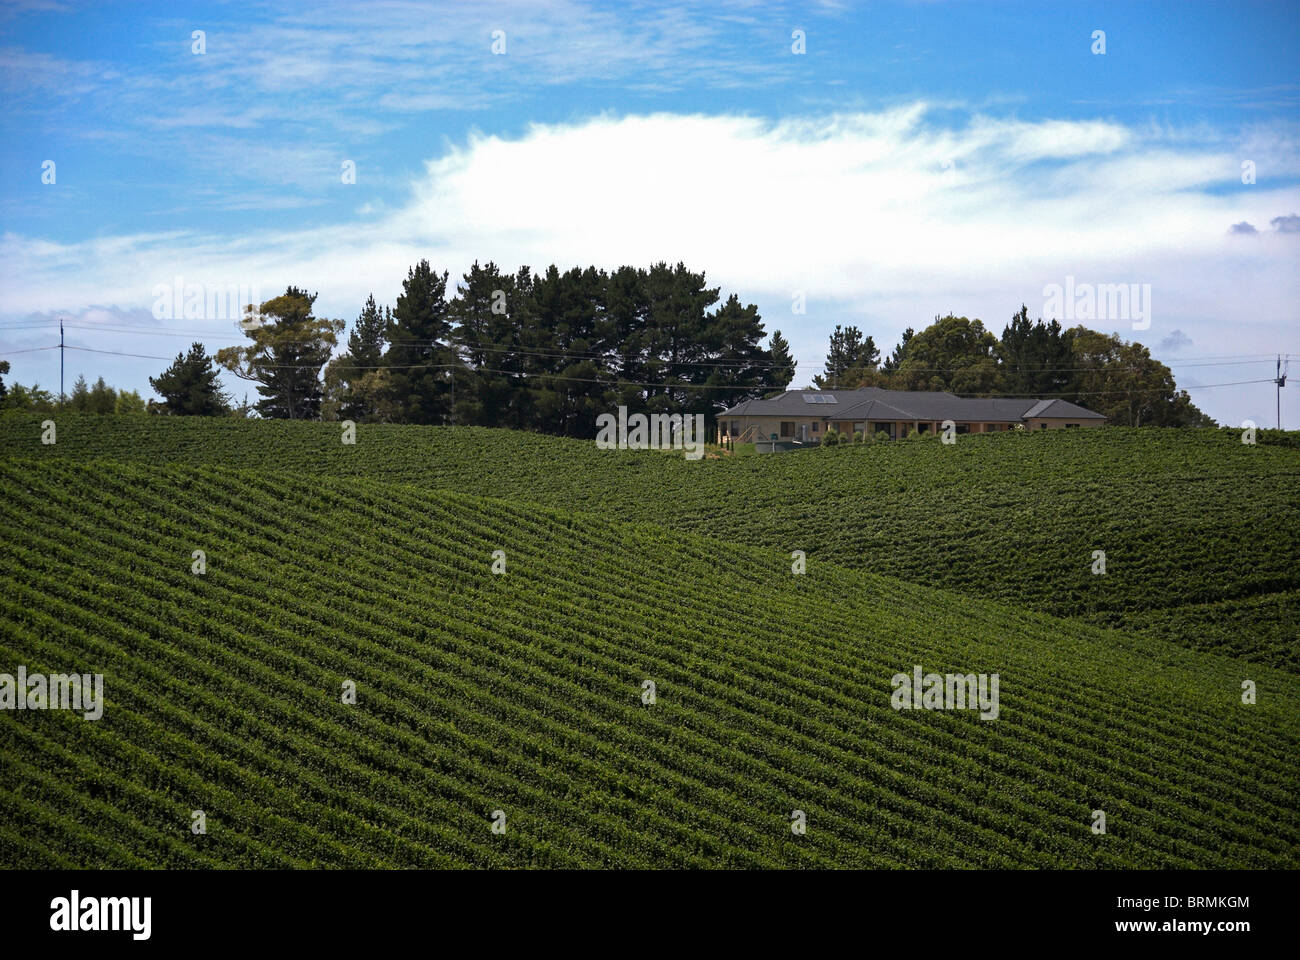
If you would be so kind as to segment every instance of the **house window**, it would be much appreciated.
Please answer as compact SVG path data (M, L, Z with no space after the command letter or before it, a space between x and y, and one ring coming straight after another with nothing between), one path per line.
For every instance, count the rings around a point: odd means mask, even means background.
M930 427L930 423L920 423L917 428L917 432L924 434L929 432Z
M1077 423L1066 423L1064 426L1067 428L1077 428L1081 425Z
M815 421L812 424L812 433L819 433L819 422Z
M1040 429L1045 429L1047 428L1047 424L1045 423L1040 423L1039 426Z
M792 437L794 434L794 422L784 421L780 423L780 435L783 437Z
M730 431L732 435L737 435L740 431L740 426L739 421L732 421Z
M958 423L955 430L956 434L970 434L970 423Z

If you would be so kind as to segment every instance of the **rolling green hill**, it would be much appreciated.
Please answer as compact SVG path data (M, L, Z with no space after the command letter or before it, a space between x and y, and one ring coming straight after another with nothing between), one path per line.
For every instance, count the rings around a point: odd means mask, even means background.
M466 433L459 459L449 431L375 430L410 482L379 479L374 447L330 451L321 426L221 425L211 431L145 420L130 457L165 462L168 432L199 440L189 459L237 462L260 469L79 460L132 436L115 424L94 440L87 420L60 429L60 455L0 459L0 670L103 672L107 707L96 722L64 711L0 712L0 865L283 866L1295 867L1300 864L1300 679L1281 671L820 560L796 577L782 548L723 542L705 522L697 534L618 519L652 515L655 477L669 485L657 502L682 527L709 497L666 508L689 468L717 494L766 470L792 477L815 461L686 465L616 456L603 469L629 476L629 492L603 508L568 471L590 467L590 488L617 489L581 447L484 431ZM890 678L918 664L934 672L998 673L1002 700L996 721L965 711L894 711ZM589 513L432 488L475 485L485 494L534 478L538 500L559 500L568 487ZM900 474L902 458L935 454L904 448L860 460ZM1240 703L1242 679L1258 683L1259 703ZM855 460L827 450L835 479ZM191 811L206 812L207 834L190 833ZM807 813L807 835L791 833L792 811ZM1106 811L1107 834L1090 832L1095 809ZM492 574L493 550L505 551L506 573ZM193 550L206 552L206 573L192 573ZM342 703L343 682L356 682L357 703ZM491 832L493 810L505 812L506 833ZM642 703L644 681L655 682L655 703ZM553 459L518 464L531 448Z
M306 476L370 477L634 520L781 551L804 550L812 558L1099 624L1143 631L1193 649L1210 649L1300 673L1300 452L1284 434L1255 446L1242 445L1235 431L1134 430L1058 431L963 437L952 447L930 440L687 463L680 455L596 450L593 443L489 429L361 425L355 447L341 444L338 424L160 418L60 417L57 445L41 446L39 417L0 416L0 449L10 456L225 465L257 469L284 469ZM1097 549L1106 552L1106 576L1091 573Z

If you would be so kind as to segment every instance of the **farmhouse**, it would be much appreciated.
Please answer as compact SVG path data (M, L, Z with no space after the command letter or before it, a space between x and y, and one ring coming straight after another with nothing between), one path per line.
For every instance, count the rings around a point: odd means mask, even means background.
M773 440L796 443L817 443L831 430L850 435L857 432L885 433L892 439L941 430L945 421L953 421L958 434L995 432L1011 429L1085 428L1102 426L1108 418L1061 399L962 398L946 392L885 390L877 387L852 390L792 390L771 398L745 401L719 415L719 440L744 442Z

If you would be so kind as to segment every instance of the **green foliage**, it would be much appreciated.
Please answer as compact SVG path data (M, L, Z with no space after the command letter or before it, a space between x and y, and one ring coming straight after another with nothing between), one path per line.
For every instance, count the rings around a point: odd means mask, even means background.
M0 462L0 660L45 672L103 672L108 705L100 722L55 712L0 713L1 866L323 868L1296 868L1300 837L1294 745L1300 737L1298 680L1263 666L1250 671L1267 695L1248 710L1239 705L1240 663L822 562L810 576L791 577L788 549L731 545L661 528L357 476L325 476L363 465L416 478L449 459L492 487L528 473L544 494L614 474L660 511L686 483L647 497L651 485L683 465L664 455L595 457L590 445L488 431L363 425L358 446L340 450L336 425L167 418L119 419L114 449L159 463L77 462L113 418L80 418L60 425L59 453ZM890 676L919 662L929 670L1000 673L1002 717L890 709ZM690 463L715 471L702 504L716 517L718 484L772 469L872 473L851 454ZM938 451L939 444L858 451L882 463ZM260 470L165 465L166 460L234 457ZM1088 830L1093 807L1105 808L1111 831L1102 843ZM196 841L185 828L195 806L207 811L209 833ZM789 814L808 811L808 834L791 836ZM496 548L509 554L504 578L488 572ZM507 834L489 831L491 810L507 811ZM193 549L207 551L207 574L189 572ZM640 702L642 680L656 680L657 704ZM341 703L342 681L357 683L357 705Z
M328 360L345 323L313 316L312 308L317 295L289 286L283 295L267 301L255 308L250 304L243 329L253 344L248 346L223 348L216 355L216 362L241 378L257 383L262 399L255 405L260 415L267 418L298 419L315 419L319 417L322 398L321 369Z
M1000 391L1015 396L1057 396L1068 390L1074 377L1074 355L1069 341L1056 319L1045 325L1041 319L1034 323L1029 320L1027 307L1023 305L1004 330L995 350L999 361ZM1097 409L1090 403L1084 405L1089 409Z
M772 367L770 378L770 386L783 390L791 383L795 375L797 364L793 357L790 346L779 330L774 330L771 336L768 350Z
M30 387L15 382L8 391L3 409L8 411L42 413L55 412L59 407L59 401L57 396L35 384Z
M706 523L719 537L779 549L801 541L820 559L1107 626L1124 627L1140 616L1142 629L1188 647L1213 646L1223 635L1201 636L1184 611L1208 605L1256 604L1256 628L1233 641L1248 659L1300 672L1300 651L1274 643L1283 627L1270 620L1300 588L1300 503L1294 495L1300 452L1278 444L1243 445L1238 431L1097 429L964 435L948 446L925 434L916 444L876 443L831 457L774 455L687 462L679 456L596 450L593 443L478 428L436 429L394 425L367 426L355 447L340 445L337 426L214 420L64 418L57 447L41 447L38 416L0 420L0 450L11 456L140 459L153 463L196 462L293 471L299 476L368 476L693 530ZM1091 552L1107 551L1109 575L1091 575ZM750 519L718 522L721 508ZM1282 605L1255 602L1274 595Z
M63 412L104 415L113 414L133 414L145 412L145 403L135 391L118 391L107 384L101 375L91 387L82 374L76 382L72 393L62 402L51 392L36 385L29 387L15 383L7 391L0 409L17 413L53 414Z
M410 268L392 315L388 338L391 345L384 359L391 382L394 419L404 423L425 424L442 424L450 421L452 410L452 372L457 363L450 343L451 329L445 296L447 273L437 274L426 259Z
M591 267L562 270L553 265L538 275L523 266L513 275L502 273L495 263L473 264L447 301L447 275L434 273L424 261L410 271L392 323L392 342L383 360L391 374L392 414L381 418L412 423L505 426L584 438L594 436L597 417L622 405L633 413L700 413L711 423L715 412L789 383L795 367L786 342L777 333L768 350L760 346L766 335L757 308L732 295L719 305L719 290L683 264L656 263L646 270L625 266L610 273ZM342 364L332 383L346 381Z
M147 412L146 403L137 391L117 391L112 412L118 415L127 415L142 414Z
M996 338L984 328L981 321L948 315L935 320L933 324L908 339L905 357L901 361L891 383L898 389L946 391L966 395L978 396L996 392L999 373L995 356Z
M229 412L229 398L221 388L218 372L202 343L194 342L188 352L179 354L170 366L157 377L149 378L150 385L163 399L163 403L155 406L157 412L180 416L220 416Z
M1056 397L1107 415L1114 426L1141 426L1214 427L1214 421L1195 407L1186 391L1177 388L1170 368L1152 358L1147 347L1082 327L1063 330L1058 322L1030 321L1027 308L1023 305L997 339L979 321L951 315L939 318L917 334L909 327L889 358L877 369L873 361L852 372L841 372L846 364L843 357L856 328L834 334L825 377L813 378L820 388L836 381L844 388L879 386L892 389L943 391L970 396Z
M875 375L880 354L871 336L866 336L854 325L844 328L837 324L829 339L829 348L823 374L814 376L813 383L819 389L853 389L878 385Z
M891 355L884 360L881 366L881 371L889 377L889 385L893 383L892 377L899 369L903 360L906 356L911 341L915 334L914 328L908 327L904 331L900 339L900 343L896 345Z
M1090 399L1089 408L1109 416L1113 424L1124 426L1215 426L1214 422L1193 405L1187 392L1177 390L1171 369L1151 357L1149 350L1141 344L1125 342L1116 335L1107 335L1078 326L1065 332L1078 369L1067 390Z
M463 279L450 306L454 336L459 346L458 355L465 367L457 369L455 423L467 424L510 425L512 420L512 403L520 387L518 376L523 367L517 354L521 344L521 332L516 320L510 315L511 306L522 308L522 297L516 289L514 276L502 274L494 262L482 266L476 261Z
M394 419L396 412L393 400L393 383L390 371L382 367L386 332L392 324L392 312L388 307L378 308L372 293L354 325L346 352L329 363L324 372L324 398L322 402L322 419L361 422L386 422Z
M79 374L71 392L64 402L65 408L73 412L84 413L92 412L90 408L91 402L89 386L84 374Z
M90 390L87 402L86 412L98 414L110 414L115 412L117 394L113 388L109 387L101 375Z

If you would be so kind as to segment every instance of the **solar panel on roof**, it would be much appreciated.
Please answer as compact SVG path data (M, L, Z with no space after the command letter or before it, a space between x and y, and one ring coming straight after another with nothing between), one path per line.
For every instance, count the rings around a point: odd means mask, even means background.
M821 393L806 393L802 395L805 403L810 403L833 404L838 402L834 395Z

